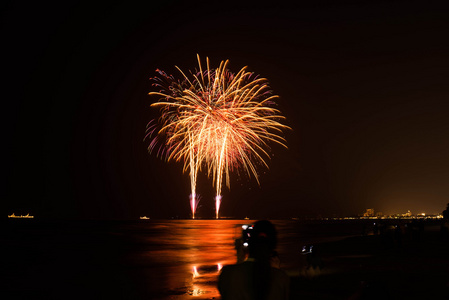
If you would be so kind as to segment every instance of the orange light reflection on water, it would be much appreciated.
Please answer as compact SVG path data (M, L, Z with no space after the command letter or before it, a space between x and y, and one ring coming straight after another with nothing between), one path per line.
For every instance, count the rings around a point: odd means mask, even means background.
M241 236L241 225L252 221L246 220L179 220L167 222L155 222L150 225L161 233L147 238L148 245L155 244L160 245L146 252L146 259L151 260L150 265L161 265L159 276L160 285L167 291L169 299L208 299L220 297L217 287L218 276L223 266L236 263L236 253L234 247L234 239Z

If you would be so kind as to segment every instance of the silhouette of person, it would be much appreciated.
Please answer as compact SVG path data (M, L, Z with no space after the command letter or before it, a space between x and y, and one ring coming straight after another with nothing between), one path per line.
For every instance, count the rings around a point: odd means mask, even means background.
M249 258L244 262L237 264L223 267L220 274L218 284L218 288L223 300L281 300L288 299L289 289L289 278L287 274L279 268L280 264L275 248L277 243L277 236L275 227L271 222L264 220L255 223L248 242Z
M449 220L449 203L448 203L446 208L447 209L442 212L443 217L445 220Z

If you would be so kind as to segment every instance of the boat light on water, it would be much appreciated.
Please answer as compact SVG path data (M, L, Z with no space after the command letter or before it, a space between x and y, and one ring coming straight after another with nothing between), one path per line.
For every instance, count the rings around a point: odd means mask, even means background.
M13 213L10 215L8 215L8 218L28 218L26 219L30 218L34 218L34 216L30 216L29 213L27 215L23 215L17 216Z

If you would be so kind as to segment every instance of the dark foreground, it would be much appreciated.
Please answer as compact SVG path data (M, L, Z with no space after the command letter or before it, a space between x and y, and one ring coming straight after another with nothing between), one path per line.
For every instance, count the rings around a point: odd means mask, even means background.
M247 221L183 221L142 223L138 222L40 222L23 220L3 222L0 232L0 299L219 299L216 289L218 266L235 262L233 239L238 233L238 223ZM291 277L291 299L449 299L449 241L441 237L438 224L427 223L424 227L408 228L403 221L398 231L389 223L380 234L373 235L373 229L361 223L320 224L306 224L289 221L276 221L280 237L279 251L282 265ZM314 243L314 254L302 255L299 250L306 241Z
M304 267L298 276L292 276L291 299L449 299L449 241L441 236L438 226L428 226L421 230L408 231L402 227L401 232L396 232L392 229L380 235L357 236L335 242L322 244L317 246L317 256L309 260L309 264L315 261L315 265L321 264L321 268L317 267ZM306 259L303 265L307 265Z

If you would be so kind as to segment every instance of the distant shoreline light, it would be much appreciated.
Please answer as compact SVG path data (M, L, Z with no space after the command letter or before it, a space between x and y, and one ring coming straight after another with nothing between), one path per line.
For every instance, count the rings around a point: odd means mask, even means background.
M373 220L382 219L441 219L444 217L441 215L428 215L418 214L420 215L404 216L400 215L384 216L374 216L366 217L362 216L352 217L328 217L316 218L316 220L365 220L369 219ZM294 219L299 219L297 218L291 218Z

